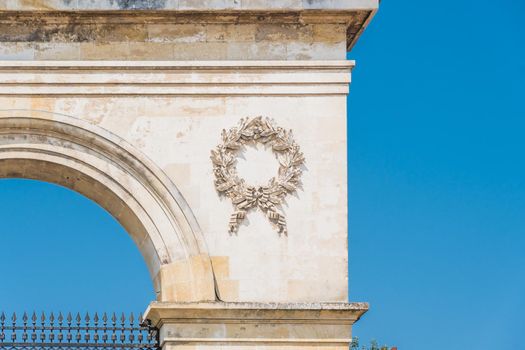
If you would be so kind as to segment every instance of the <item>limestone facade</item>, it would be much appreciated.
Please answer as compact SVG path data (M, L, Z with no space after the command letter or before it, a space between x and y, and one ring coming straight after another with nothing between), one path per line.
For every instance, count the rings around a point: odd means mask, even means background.
M14 60L327 60L345 60L347 48L351 48L377 9L377 0L289 0L285 1L251 0L153 0L147 1L111 0L0 0L0 58Z
M346 100L354 62L345 60L347 49L353 45L377 9L377 0L240 1L120 1L112 0L30 1L0 0L0 177L24 177L57 183L79 192L97 202L122 223L142 253L150 271L157 298L146 314L161 327L163 346L180 349L213 348L294 348L317 347L337 349L348 346L351 326L367 308L366 304L348 302L347 187L346 158ZM286 214L287 235L279 234L261 211L250 210L235 234L227 231L233 204L217 192L210 153L221 141L221 130L235 127L241 118L267 116L283 129L290 130L304 155L300 185L279 208ZM265 184L280 166L270 149L247 147L237 160L239 175L255 185Z

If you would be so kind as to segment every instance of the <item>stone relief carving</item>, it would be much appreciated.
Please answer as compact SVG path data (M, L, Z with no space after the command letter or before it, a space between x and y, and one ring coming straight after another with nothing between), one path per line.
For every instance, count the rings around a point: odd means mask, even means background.
M237 127L222 131L222 143L210 152L214 170L216 191L230 198L235 209L229 220L229 233L237 232L239 225L245 217L248 210L258 208L264 212L271 223L275 225L280 234L287 234L287 228L284 214L278 211L277 207L282 204L286 195L295 191L300 183L301 168L305 160L300 148L292 137L292 131L277 127L271 119L259 116L254 118L242 118ZM269 179L266 186L252 186L245 183L244 179L240 178L236 169L236 157L245 145L260 143L271 148L276 155L280 166L277 175Z

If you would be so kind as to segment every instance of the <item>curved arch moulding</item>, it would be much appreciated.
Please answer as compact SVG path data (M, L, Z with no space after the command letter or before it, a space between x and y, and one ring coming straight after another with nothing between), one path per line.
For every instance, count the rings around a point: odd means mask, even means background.
M102 128L73 117L37 111L15 110L0 110L0 178L14 177L41 180L64 186L82 194L98 203L117 219L130 235L142 254L148 267L159 301L215 301L215 288L211 263L202 234L191 210L176 187L160 168L123 139Z

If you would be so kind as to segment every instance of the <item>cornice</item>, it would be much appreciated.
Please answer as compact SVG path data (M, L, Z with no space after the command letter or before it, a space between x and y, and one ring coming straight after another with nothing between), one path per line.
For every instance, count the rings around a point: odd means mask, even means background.
M319 324L354 324L369 308L368 303L356 302L352 303L334 302L292 303L233 302L199 302L177 303L151 302L143 317L150 320L156 327L175 322L209 322L236 323L240 321L244 323L268 323L273 324L277 323L298 324L312 323Z
M348 50L354 45L376 12L378 7L372 3L377 1L369 1L370 5L342 8L313 8L245 8L233 9L229 8L212 10L208 9L191 9L187 8L180 10L167 9L137 10L102 10L84 9L80 10L48 9L36 8L30 11L17 9L8 10L0 8L0 24L24 24L31 27L47 24L67 24L71 25L88 24L251 24L255 23L262 24L344 24L347 28L347 44Z

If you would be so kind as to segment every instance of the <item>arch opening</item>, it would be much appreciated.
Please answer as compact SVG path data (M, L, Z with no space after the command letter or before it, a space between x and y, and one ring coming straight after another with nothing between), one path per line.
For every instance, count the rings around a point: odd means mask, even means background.
M0 112L0 178L22 178L45 181L69 188L96 202L110 213L125 229L138 247L147 265L159 301L211 301L216 299L213 273L210 260L202 234L189 206L169 178L150 160L123 139L97 126L72 117L36 111L9 110Z
M122 226L106 211L94 202L72 190L43 181L7 178L0 180L0 266L4 267L0 284L0 311L10 315L14 312L27 311L80 311L85 310L105 312L117 311L138 312L155 297L147 269L139 251Z

